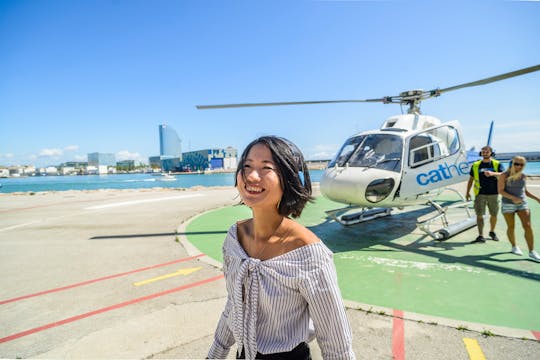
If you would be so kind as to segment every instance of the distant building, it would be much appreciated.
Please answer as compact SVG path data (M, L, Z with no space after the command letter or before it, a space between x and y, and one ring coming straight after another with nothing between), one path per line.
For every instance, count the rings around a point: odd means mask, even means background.
M181 141L178 135L174 129L167 125L163 124L159 126L160 156L153 156L149 157L149 161L150 167L154 169L159 168L163 171L170 172L177 172L182 171L182 152Z
M178 135L175 130L171 127L164 124L159 126L160 152L160 156L168 158L180 158L182 161L182 152L181 141Z
M60 166L73 167L78 169L81 168L85 168L88 166L88 162L66 162L61 164L60 165Z
M149 157L149 163L151 168L155 169L159 168L165 172L201 171L208 170L229 170L236 169L237 165L237 149L230 147L223 149L206 149L182 153L181 141L176 132L172 127L163 124L159 126L160 156L153 156Z
M521 156L525 157L527 161L540 161L540 152L510 152L506 153L497 153L495 157L499 160L510 160L515 156Z
M110 166L115 166L116 162L115 155L111 153L101 153L95 152L97 153L89 153L88 156L88 165L91 166L96 166L96 167L101 165Z
M122 161L118 161L116 164L117 169L123 171L131 171L135 169L135 161L133 160L124 160Z
M97 169L97 173L101 174L105 174L111 172L116 172L116 162L115 155L111 153L101 153L95 152L97 153L88 153L88 168L92 167ZM90 174L90 169L89 172Z
M161 168L161 156L152 156L148 158L149 163L150 167L154 169L159 168Z
M237 165L237 149L228 146L226 149L206 149L183 153L183 167L192 170L229 170L236 169Z
M69 162L61 163L59 166L59 170L60 174L64 175L81 174L85 174L87 170L88 164L88 162L79 162L71 161L73 162Z
M182 164L181 158L177 157L173 157L175 158L162 158L161 161L161 167L162 171L167 172L179 172L184 171Z

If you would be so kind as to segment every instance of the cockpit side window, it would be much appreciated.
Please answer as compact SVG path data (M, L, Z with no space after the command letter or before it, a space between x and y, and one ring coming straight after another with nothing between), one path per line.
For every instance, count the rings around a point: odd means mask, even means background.
M418 166L438 160L454 154L460 149L459 137L457 131L453 126L442 126L440 127L423 132L411 138L409 142L409 166L413 168Z

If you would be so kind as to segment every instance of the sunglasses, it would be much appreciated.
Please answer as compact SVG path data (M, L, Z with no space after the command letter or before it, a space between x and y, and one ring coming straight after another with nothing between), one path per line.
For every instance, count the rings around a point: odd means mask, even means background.
M523 167L524 165L524 163L516 163L512 164L515 166L519 166Z

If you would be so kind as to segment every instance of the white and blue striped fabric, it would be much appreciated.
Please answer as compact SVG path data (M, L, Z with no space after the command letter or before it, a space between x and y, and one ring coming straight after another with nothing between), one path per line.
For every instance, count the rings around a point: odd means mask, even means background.
M356 359L352 347L352 335L338 286L336 273L332 258L333 254L322 242L306 245L274 258L262 261L248 256L237 239L237 225L233 224L229 230L223 246L224 268L228 299L215 333L214 341L208 354L208 358L226 358L232 345L236 342L239 350L245 349L246 359L254 359L257 352L264 354L290 351L302 342L309 342L315 334L324 359L337 360Z

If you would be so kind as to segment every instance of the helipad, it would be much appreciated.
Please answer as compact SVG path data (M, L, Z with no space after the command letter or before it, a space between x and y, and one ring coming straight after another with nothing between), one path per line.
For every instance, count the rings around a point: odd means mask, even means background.
M453 320L485 324L487 328L497 326L528 330L537 336L540 329L540 314L537 309L540 296L540 264L528 259L522 229L517 229L517 239L526 256L517 256L510 253L510 245L506 237L506 226L501 215L496 229L501 241L489 241L484 244L471 244L477 235L475 228L463 232L444 242L435 241L416 228L416 219L432 210L425 207L407 208L407 211L394 211L391 216L347 227L327 218L324 211L341 206L319 196L315 203L308 206L299 221L309 227L333 251L343 297L351 301ZM250 210L243 206L230 206L206 213L192 220L187 229L188 240L202 252L221 262L221 245L230 224L240 219L250 217ZM533 217L540 212L540 205L531 202Z

